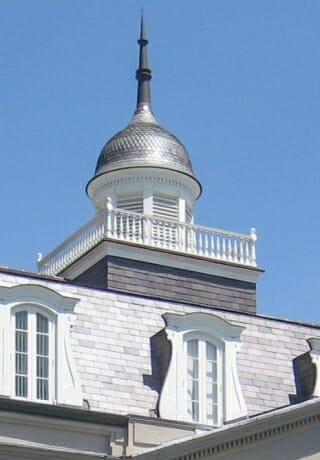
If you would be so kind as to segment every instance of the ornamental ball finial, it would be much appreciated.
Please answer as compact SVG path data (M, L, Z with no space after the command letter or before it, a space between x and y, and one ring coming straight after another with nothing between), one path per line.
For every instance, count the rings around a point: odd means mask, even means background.
M257 240L256 228L255 227L251 227L253 228L250 228L250 236L253 242L256 242Z
M106 202L106 208L109 212L110 211L113 209L112 198L108 196Z

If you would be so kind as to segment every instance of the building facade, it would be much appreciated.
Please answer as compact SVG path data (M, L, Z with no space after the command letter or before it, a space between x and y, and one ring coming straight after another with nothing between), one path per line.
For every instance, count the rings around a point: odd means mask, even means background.
M318 437L320 413L319 396L320 326L264 316L256 312L256 282L262 271L257 264L255 245L257 238L254 227L247 235L198 225L194 221L194 206L201 193L201 185L194 172L188 152L179 139L158 124L153 111L150 88L151 72L148 64L146 35L142 19L139 41L139 65L136 75L138 88L136 109L130 124L110 139L100 153L93 178L88 182L86 191L94 206L96 216L49 254L38 256L38 274L0 267L0 459L83 459L137 457L143 459L269 459L271 447L275 459L320 459Z

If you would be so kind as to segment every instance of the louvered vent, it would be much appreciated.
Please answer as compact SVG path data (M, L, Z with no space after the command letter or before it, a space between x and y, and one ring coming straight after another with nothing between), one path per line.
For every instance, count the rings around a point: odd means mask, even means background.
M124 215L123 217L118 216L116 220L117 236L121 238L132 240L141 238L143 233L143 226L142 222L133 216ZM139 213L143 213L143 197L141 193L136 195L125 195L117 197L117 207L126 211Z
M178 238L176 223L173 223L178 221L178 202L177 198L171 197L166 195L155 194L153 197L153 216L159 219L168 219L174 221L172 223L164 221L162 222L155 222L152 228L152 234L154 242L162 246L174 247L177 243L177 236Z
M188 224L192 223L192 219L193 217L192 213L192 209L188 206L186 206L185 220Z
M177 198L164 195L154 194L153 199L153 213L154 217L160 218L170 219L178 221L178 202Z
M129 211L140 213L143 213L143 199L142 195L138 195L122 196L118 196L117 199L117 208L123 209Z

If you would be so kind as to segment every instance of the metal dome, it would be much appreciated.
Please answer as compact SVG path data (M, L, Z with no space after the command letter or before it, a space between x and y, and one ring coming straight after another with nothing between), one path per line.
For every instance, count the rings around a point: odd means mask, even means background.
M193 172L191 162L188 154L182 143L172 134L160 126L156 121L149 106L145 105L137 109L132 121L127 127L116 134L106 143L101 152L96 166L95 175L99 175L106 172L127 168L140 167L154 167L175 170L193 176Z
M138 82L137 95L137 103L135 113L133 119L127 127L116 134L106 143L101 152L98 159L93 179L105 173L122 169L142 167L148 167L168 169L180 172L187 175L196 181L201 189L201 186L195 177L192 169L192 165L188 154L182 143L172 134L160 126L157 122L153 114L151 99L150 81L152 77L151 70L148 65L147 46L148 42L145 32L143 17L141 17L141 21L140 36L138 40L139 48L139 66L136 72L136 78Z

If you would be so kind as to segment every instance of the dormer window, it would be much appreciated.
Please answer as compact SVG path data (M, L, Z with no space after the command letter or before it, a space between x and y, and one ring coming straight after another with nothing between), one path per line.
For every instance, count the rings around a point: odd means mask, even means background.
M9 397L41 402L82 406L83 399L79 380L73 359L70 343L70 331L75 318L74 307L78 300L74 298L65 296L43 286L42 285L19 285L9 288L0 286L0 342L2 346L0 350L0 395Z
M184 315L166 313L164 317L167 326L165 330L167 337L171 344L171 359L160 397L159 406L160 417L164 418L217 426L227 422L245 417L247 412L239 381L236 363L236 355L241 343L240 336L243 328L232 324L212 314L194 312Z
M45 314L34 309L26 307L26 310L14 312L15 344L15 357L14 362L15 372L15 395L18 397L35 400L47 401L51 400L55 392L54 389L54 351L55 347L54 332L54 321Z

